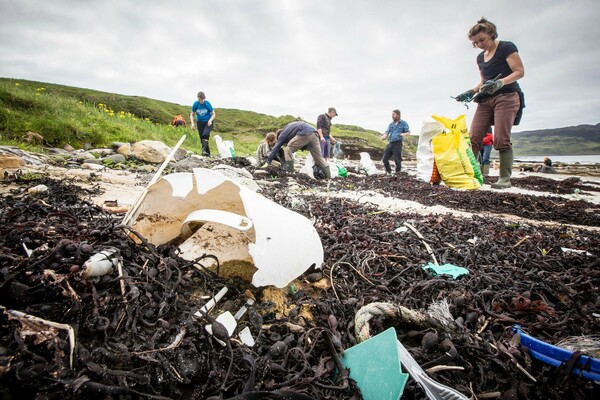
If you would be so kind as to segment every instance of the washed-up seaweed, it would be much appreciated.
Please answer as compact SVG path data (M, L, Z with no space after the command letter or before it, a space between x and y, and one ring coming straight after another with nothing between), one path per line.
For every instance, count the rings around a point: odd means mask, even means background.
M179 258L177 249L167 245L155 247L143 240L133 241L131 228L119 224L121 219L88 201L93 192L65 182L46 179L13 181L18 189L0 198L0 351L0 392L5 399L30 398L145 398L246 399L257 398L360 399L359 387L340 370L339 354L357 343L354 329L357 310L378 301L422 311L437 302L447 302L454 328L412 326L395 317L372 318L369 325L373 335L393 325L405 345L424 368L457 366L465 369L433 372L436 380L477 398L578 399L598 397L598 386L590 381L543 364L512 344L510 327L517 322L531 334L553 343L567 337L599 332L600 232L574 227L544 227L476 215L470 218L383 212L374 207L339 198L290 193L282 183L264 186L264 195L312 219L324 245L325 255L324 270L311 270L282 292L288 305L282 311L269 301L263 288L258 289L239 279L226 279L202 266L203 258L190 262ZM439 187L420 187L402 177L338 181L336 185L351 184L359 189L376 189L392 196L410 196L425 204L432 193L458 204L468 199L488 211L488 198L474 197L478 192L461 192ZM238 324L249 327L257 342L254 347L243 346L237 338L227 338L213 313L195 316L199 308L225 285L230 289L220 309L235 311L243 305L249 292L257 300ZM85 263L94 254L109 248L117 249L123 272L87 279L81 276ZM467 268L470 274L455 280L423 271L422 266L432 261L433 255L439 263L450 263ZM70 344L67 332L16 317L11 310L73 327L76 338L72 368L69 361ZM424 393L409 380L403 399L424 399ZM43 183L49 191L31 194L25 189ZM416 227L424 239L417 237L405 224ZM215 338L204 328L211 324ZM546 214L531 213L532 220ZM425 239L433 254L423 245Z
M551 195L556 193L556 188L560 187L560 183L550 184L542 178L536 178L536 182L540 182L538 187L544 195L510 193L498 190L494 191L477 190L471 191L457 190L441 185L433 185L419 180L405 173L395 175L353 176L343 179L338 179L333 183L329 183L331 192L342 190L372 191L398 199L414 201L426 206L442 205L452 209L469 212L490 212L498 214L506 214L534 220L589 226L600 226L600 206L576 197L569 199ZM307 176L299 175L298 179L307 185L311 184ZM323 188L329 184L325 181L311 181ZM534 189L532 180L527 180L525 188ZM519 179L513 179L513 185L519 188ZM596 188L591 185L586 185L584 190L592 190Z

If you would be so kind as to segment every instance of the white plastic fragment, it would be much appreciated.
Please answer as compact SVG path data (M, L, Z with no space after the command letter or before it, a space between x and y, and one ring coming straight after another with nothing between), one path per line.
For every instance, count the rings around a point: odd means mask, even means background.
M249 230L252 226L252 221L246 217L230 212L219 210L209 210L206 209L202 210L197 210L189 214L184 221L181 230L184 235L191 235L192 233L189 227L191 223L197 223L216 222L240 230Z
M118 249L111 247L93 255L83 264L83 269L81 272L81 277L87 278L106 275L112 273L117 266L120 257Z
M227 293L228 289L227 287L223 287L216 295L203 306L199 309L201 310L193 314L198 317L201 317L212 310L218 301Z
M37 193L46 192L48 189L49 188L45 185L41 184L30 188L26 191L30 194L34 194Z
M561 250L566 254L572 253L577 254L583 254L587 256L591 256L593 255L585 250L572 249L570 248L561 247Z
M235 330L237 326L237 322L231 312L227 311L218 316L215 320L223 325L226 329L230 338ZM208 333L212 335L212 324L208 324L204 326ZM227 344L217 338L216 340L224 346Z
M240 340L242 341L242 343L249 347L253 347L255 345L255 341L251 333L250 329L246 326L245 328L240 331L238 335Z
M22 243L22 245L28 257L32 257L31 256L33 252L33 250L31 250L24 244L26 243Z
M235 320L238 321L239 321L246 312L247 310L247 306L250 306L254 304L254 300L250 299L248 299L245 305L240 308L240 310L238 310L234 316Z
M317 268L321 268L324 256L321 240L310 220L270 200L216 171L197 167L192 173L178 173L165 176L148 188L148 194L132 219L132 227L151 243L158 245L180 238L184 241L179 247L183 258L192 261L204 254L214 255L222 266L230 262L240 265L248 264L257 269L252 278L252 284L257 287L271 285L282 288L313 265ZM193 233L193 227L199 228ZM192 219L199 223L194 224Z

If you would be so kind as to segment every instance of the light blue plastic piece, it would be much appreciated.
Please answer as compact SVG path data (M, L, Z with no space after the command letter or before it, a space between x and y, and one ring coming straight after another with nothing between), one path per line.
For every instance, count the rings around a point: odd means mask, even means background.
M432 263L429 263L421 268L426 271L431 271L435 276L440 275L448 275L455 279L463 275L467 275L470 273L466 268L457 266L452 264L436 265Z
M395 329L393 327L345 351L341 359L342 365L350 370L349 377L356 381L365 400L399 400L404 390L408 375L402 371L397 345L397 338Z

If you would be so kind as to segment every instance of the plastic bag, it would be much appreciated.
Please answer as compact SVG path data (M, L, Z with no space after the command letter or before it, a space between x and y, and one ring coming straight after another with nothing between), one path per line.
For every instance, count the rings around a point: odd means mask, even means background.
M304 164L300 169L299 172L307 175L314 179L325 179L325 174L322 168L329 168L331 177L334 178L338 175L332 167L331 163L324 167L319 167L315 164L311 154L306 155L306 160Z
M481 186L482 180L481 172L472 152L464 114L453 120L445 117L433 115L433 118L442 123L447 130L445 132L435 135L431 140L433 155L441 178L447 186L462 189L477 189Z
M341 158L343 154L343 152L341 148L341 142L338 140L333 147L332 152L333 158Z
M222 139L219 135L215 135L214 137L219 153L222 158L235 158L236 156L233 141L227 140L228 141L223 141Z
M369 154L366 152L361 152L360 155L360 160L359 169L367 175L371 175L384 174L384 171L382 171L378 170L374 163L371 159Z

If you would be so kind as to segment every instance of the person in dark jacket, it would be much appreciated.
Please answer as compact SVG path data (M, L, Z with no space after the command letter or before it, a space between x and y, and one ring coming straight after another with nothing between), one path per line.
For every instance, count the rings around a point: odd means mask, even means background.
M336 139L331 135L331 128L332 124L331 120L338 115L336 110L334 107L330 107L327 113L322 114L318 116L317 121L316 127L320 137L322 139L320 144L321 148L322 155L327 162L332 154L332 145L336 143Z
M509 188L513 162L513 151L511 141L511 131L514 124L518 124L524 103L524 98L517 80L524 76L524 67L516 46L512 42L499 40L496 25L482 17L468 32L468 37L474 47L482 50L477 57L477 62L480 74L480 81L475 87L455 97L456 101L477 101L478 105L471 124L470 132L473 154L477 157L481 149L483 137L490 127L494 124L494 148L499 151L500 165L499 180L491 186L497 189Z
M555 174L557 174L557 172L552 166L552 162L550 158L546 157L545 156L543 163L543 165L539 167L537 172Z

